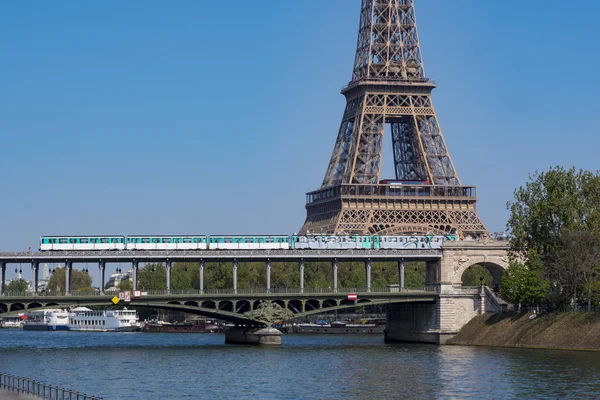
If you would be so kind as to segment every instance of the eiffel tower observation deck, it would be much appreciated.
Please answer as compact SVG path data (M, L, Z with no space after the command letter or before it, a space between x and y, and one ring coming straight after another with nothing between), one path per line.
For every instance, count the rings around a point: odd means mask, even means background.
M476 211L476 187L462 185L449 154L431 99L431 92L437 86L425 76L418 36L414 0L362 0L356 55L351 82L341 91L347 101L340 128L321 188L307 194L307 218L300 232L304 234L392 235L397 234L458 234L462 239L489 236ZM394 159L395 179L382 179L381 172L385 127L392 136L392 151Z

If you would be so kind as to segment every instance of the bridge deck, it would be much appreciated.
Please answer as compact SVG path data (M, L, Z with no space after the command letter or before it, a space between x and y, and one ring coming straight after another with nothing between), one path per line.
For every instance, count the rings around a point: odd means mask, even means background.
M268 259L272 261L316 261L337 259L341 261L356 261L370 259L374 261L399 259L428 261L441 259L443 250L425 249L347 249L293 250L146 250L106 251L60 251L28 252L0 252L0 263L36 262L63 262L67 260L75 262L96 262L100 261L113 262L125 262L140 261L145 262L178 261L197 262L201 260L226 262L235 260L242 261L259 261Z

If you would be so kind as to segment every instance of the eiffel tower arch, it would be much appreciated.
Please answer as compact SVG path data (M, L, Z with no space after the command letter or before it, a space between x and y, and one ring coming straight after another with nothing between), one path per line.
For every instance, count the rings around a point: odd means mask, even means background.
M356 56L351 81L342 91L347 100L336 142L320 189L307 193L307 218L300 232L332 234L383 234L418 233L458 234L462 238L487 236L488 232L476 213L476 187L462 185L449 154L431 99L431 92L437 86L425 76L418 36L414 0L362 0ZM392 151L394 159L395 180L382 179L381 172L385 127L392 135Z

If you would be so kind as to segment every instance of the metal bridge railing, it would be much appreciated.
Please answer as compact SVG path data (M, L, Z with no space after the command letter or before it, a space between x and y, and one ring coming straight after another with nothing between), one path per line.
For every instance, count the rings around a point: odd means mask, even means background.
M437 288L432 286L413 288L400 288L392 286L393 287L351 288L306 288L302 289L298 288L249 288L227 289L207 289L201 290L197 289L185 290L140 290L142 296L165 295L175 296L182 295L261 295L266 294L270 295L283 294L332 294L355 293L387 293L436 292ZM87 297L114 296L119 294L119 291L91 292L87 291L79 292L74 291L69 294L62 292L41 293L25 292L8 292L0 294L0 298L37 298L42 299L46 297Z
M26 378L0 372L0 394L2 391L28 395L35 398L54 400L102 400L102 398L81 393L56 386L49 385L45 383Z

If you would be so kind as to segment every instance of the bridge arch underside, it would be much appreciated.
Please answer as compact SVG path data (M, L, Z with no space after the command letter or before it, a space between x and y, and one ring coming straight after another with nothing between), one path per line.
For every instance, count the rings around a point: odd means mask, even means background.
M505 261L497 257L472 257L457 270L454 275L453 284L460 285L462 284L462 276L469 268L475 265L479 265L487 270L491 274L494 286L496 285L500 285L503 273L508 267L508 262Z
M257 318L253 318L252 311L257 309L263 300L257 299L236 300L199 300L155 301L133 302L121 306L141 307L183 312L226 321L241 325L262 326L266 325ZM318 298L276 299L266 300L288 311L285 320L297 318L303 318L311 315L357 307L415 302L435 302L435 298L431 296L424 297L367 299L349 300L342 298ZM61 308L85 306L113 305L109 302L50 302L46 303L30 302L0 303L0 317L16 316L20 313L42 308Z

